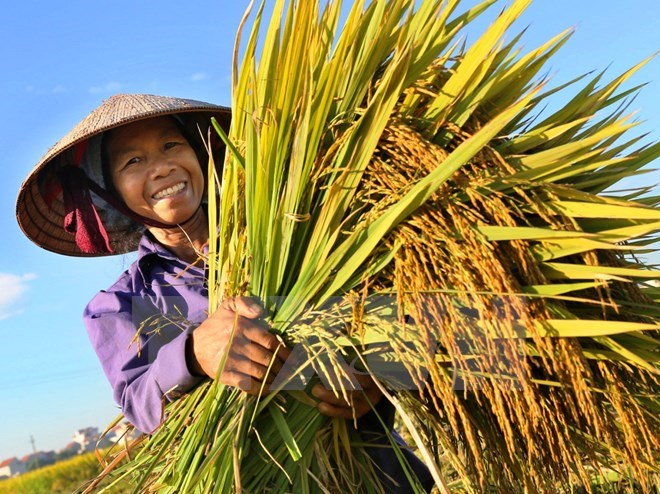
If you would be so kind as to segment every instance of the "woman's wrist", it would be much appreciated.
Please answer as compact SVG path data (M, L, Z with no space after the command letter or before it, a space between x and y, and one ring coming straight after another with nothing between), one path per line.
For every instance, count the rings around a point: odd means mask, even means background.
M190 333L186 341L185 346L185 354L186 364L191 375L197 377L207 377L201 366L198 361L194 349L194 337L192 333Z

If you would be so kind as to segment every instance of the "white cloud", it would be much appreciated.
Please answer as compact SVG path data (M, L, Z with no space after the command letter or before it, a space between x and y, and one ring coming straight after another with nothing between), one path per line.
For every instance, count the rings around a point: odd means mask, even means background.
M55 86L50 89L39 88L31 84L25 87L25 92L32 93L37 95L41 95L58 94L67 92L66 87L60 84Z
M37 277L33 274L17 275L6 273L0 273L0 320L6 319L21 312L17 305L24 293L29 289L29 282Z
M209 78L208 74L204 72L197 72L190 77L191 82L196 82L206 80Z
M89 88L88 91L93 94L106 93L111 93L119 91L124 85L118 82L112 81L100 86L94 86Z

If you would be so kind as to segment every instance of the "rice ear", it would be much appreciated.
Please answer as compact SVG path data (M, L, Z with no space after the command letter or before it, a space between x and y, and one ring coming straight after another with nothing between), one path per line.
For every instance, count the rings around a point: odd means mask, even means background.
M502 36L530 1L514 0L477 42L468 47L459 39L461 28L494 2L488 0L457 17L458 0L354 2L340 31L341 3L276 1L267 30L262 30L264 2L259 6L241 63L234 62L233 122L229 134L220 133L228 148L221 177L208 176L220 200L210 216L210 312L224 296L247 294L261 298L269 312L269 327L301 355L285 388L257 400L213 381L167 407L167 420L117 478L139 477L138 488L184 492L328 492L383 492L383 475L371 461L362 440L348 422L326 419L307 393L314 382L350 382L353 371L371 372L396 410L411 445L424 457L440 490L535 492L570 492L579 486L590 491L616 471L622 490L653 492L659 453L657 419L659 291L647 283L659 274L633 255L657 240L659 199L647 190L616 197L602 191L645 166L660 154L658 145L635 149L636 139L624 139L632 127L617 106L628 93L619 89L638 66L600 87L604 74L584 83L565 107L540 120L538 113L555 91L539 71L571 34L565 31L526 56ZM351 397L347 387L337 389L337 396ZM409 465L401 461L403 471L412 479ZM258 59L257 40L265 40Z

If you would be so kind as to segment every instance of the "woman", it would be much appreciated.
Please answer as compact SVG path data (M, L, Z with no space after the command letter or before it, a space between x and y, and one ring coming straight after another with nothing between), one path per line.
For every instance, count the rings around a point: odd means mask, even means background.
M206 152L200 134L206 136L212 115L227 129L231 115L227 108L201 102L147 95L115 95L95 110L48 152L22 185L17 204L17 218L25 234L41 247L63 254L81 256L129 252L137 248L137 259L110 289L101 291L85 308L84 319L88 334L125 416L141 431L151 433L163 422L163 404L192 389L203 377L215 378L221 361L227 356L219 381L257 395L264 384L266 390L290 353L263 325L261 306L246 297L226 299L218 310L207 317L208 297L205 281L204 249L209 237L204 202L206 192L204 166ZM350 392L348 401L318 383L312 390L320 413L331 417L358 418L368 431L379 430L369 403L378 405L383 395L369 376L356 376L363 390ZM406 479L393 452L375 448L372 457L402 487L392 487L392 492L408 492ZM429 484L428 472L411 453L404 449L420 479ZM213 153L222 151L216 142ZM272 360L272 372L266 372Z

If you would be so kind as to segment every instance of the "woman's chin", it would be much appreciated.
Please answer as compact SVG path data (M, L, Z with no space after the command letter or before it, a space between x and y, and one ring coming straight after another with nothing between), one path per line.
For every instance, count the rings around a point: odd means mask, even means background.
M153 219L157 221L166 225L172 225L173 227L184 224L190 221L194 216L196 212L200 208L194 209L190 208L190 209L176 211L176 214L157 214L152 216L152 220Z
M198 209L201 199L187 197L185 194L177 194L177 195L162 199L152 204L149 212L151 216L158 221L168 224L179 224L184 222L191 218Z

